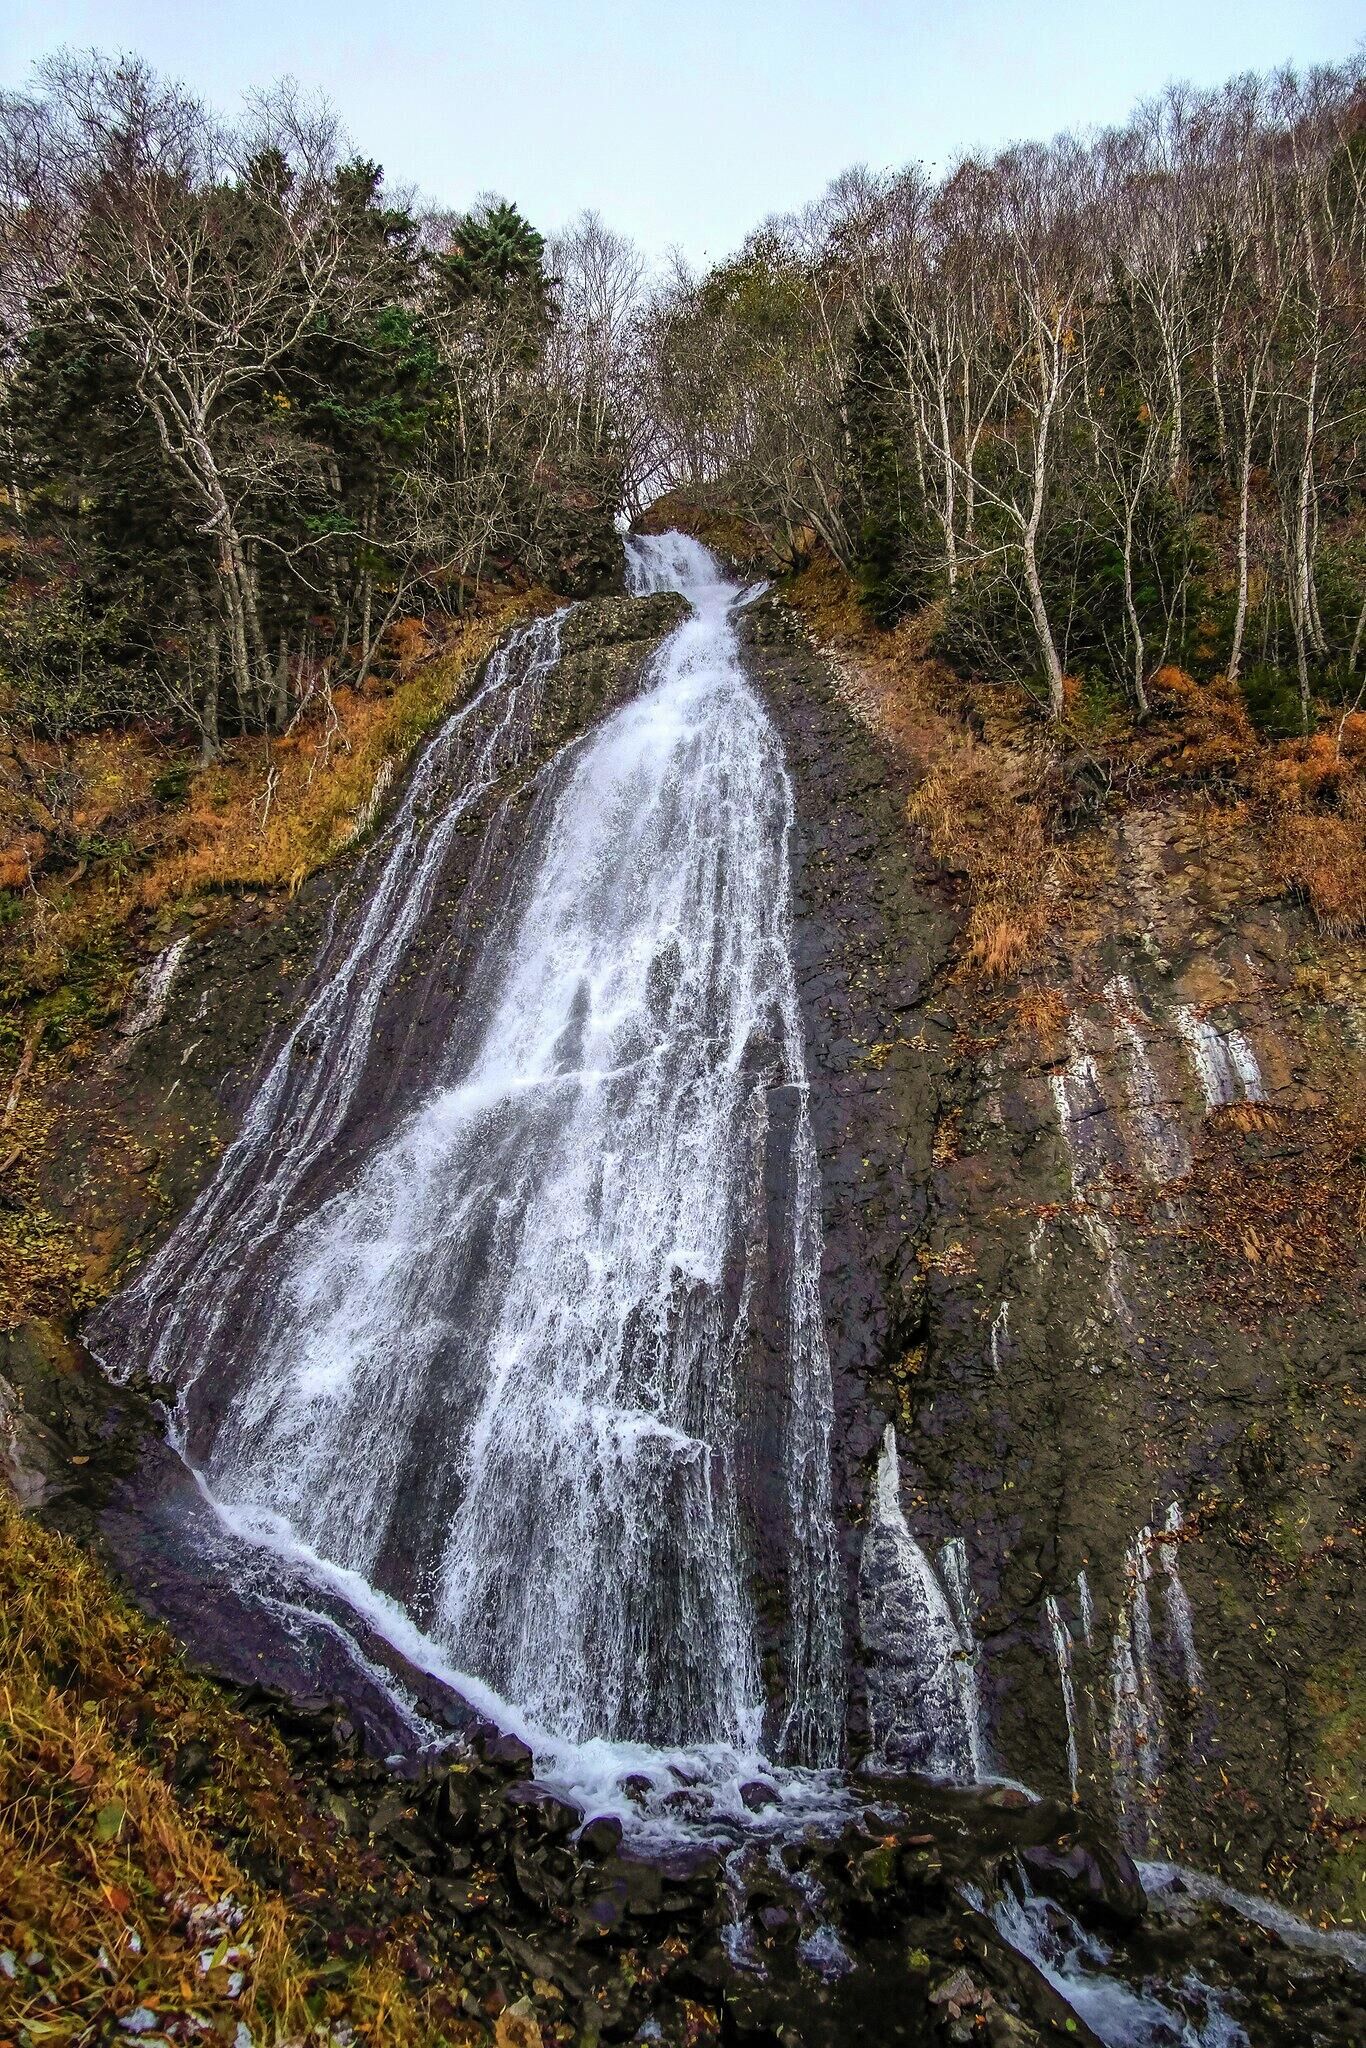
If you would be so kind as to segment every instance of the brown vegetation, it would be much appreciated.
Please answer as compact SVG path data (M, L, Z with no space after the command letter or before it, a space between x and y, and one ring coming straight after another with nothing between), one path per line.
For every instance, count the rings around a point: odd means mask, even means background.
M968 737L947 750L933 765L909 804L909 817L926 828L932 854L945 868L965 876L968 890L967 959L990 979L1016 975L1036 954L1046 920L1046 889L1053 867L1041 807L1026 791L1019 766L998 751Z
M934 606L886 632L871 626L850 578L823 549L783 590L817 640L831 651L845 695L911 771L916 785L908 806L909 821L925 830L934 859L963 882L967 913L966 962L989 981L1013 977L1037 959L1047 924L1049 890L1058 863L1043 792L1050 749L1040 747L1023 703L1008 693L988 691L1002 743L985 743L972 729L983 720L977 695L929 652L938 619Z
M154 2038L234 2042L241 2024L258 2041L320 2044L344 2023L374 2048L484 2041L487 2030L458 2014L459 1979L423 1957L431 1934L412 1902L376 1898L376 1859L307 1801L277 1736L229 1708L221 1691L187 1671L170 1636L135 1613L79 1550L20 1513L0 1488L0 1965L6 1978L0 2041L18 2033L44 2048L114 2037L136 2016ZM346 1941L330 1955L327 1929L346 1926Z
M916 785L908 809L911 821L925 829L934 859L962 881L967 917L965 960L987 980L1010 979L1041 962L1049 933L1067 922L1070 818L1088 808L1077 792L1085 778L1113 804L1212 798L1230 817L1249 818L1260 832L1267 873L1275 887L1303 896L1326 935L1345 940L1366 931L1366 716L1357 711L1308 738L1276 740L1256 732L1242 693L1221 674L1203 683L1172 663L1151 678L1151 715L1142 723L1090 715L1074 688L1054 736L1041 735L1024 689L962 676L933 654L941 607L931 604L887 631L870 624L850 576L822 549L782 590L833 663L843 694L910 770Z
M1357 713L1344 718L1337 733L1323 732L1303 741L1285 743L1271 752L1261 767L1260 787L1270 812L1268 835L1273 871L1282 885L1302 892L1323 929L1338 938L1366 932L1366 716Z
M121 1001L136 961L130 941L199 896L241 888L291 889L364 832L383 784L458 697L509 618L534 604L534 597L505 597L454 627L440 656L419 662L411 624L394 647L391 680L322 694L285 735L228 741L219 760L204 764L186 746L143 726L92 733L69 746L64 756L75 844L63 851L34 834L12 787L0 790L0 862L14 889L8 922L0 930L0 987L16 1030L21 1005L56 995L73 976L91 981L86 1009L91 1022L102 1022Z

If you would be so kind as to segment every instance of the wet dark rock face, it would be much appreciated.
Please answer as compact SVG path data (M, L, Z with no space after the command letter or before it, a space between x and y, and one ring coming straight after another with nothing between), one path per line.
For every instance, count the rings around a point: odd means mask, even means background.
M924 1339L926 1282L916 1254L928 1228L933 1139L951 1076L953 1026L937 994L950 961L956 921L948 898L910 864L903 808L910 789L878 744L850 715L784 609L760 605L745 629L752 672L781 734L795 793L796 826L792 847L794 953L805 1032L813 1123L820 1161L824 1250L822 1280L836 1407L834 1491L845 1571L851 1648L857 1649L852 1617L870 1472L885 1421L899 1418L897 1390ZM863 1720L859 1675L855 1668L851 1731L857 1751Z
M797 620L770 602L748 624L754 674L782 733L796 793L795 923L826 1226L825 1296L838 1406L838 1495L855 1643L853 1580L881 1429L897 1425L907 1523L932 1560L951 1537L967 1544L988 1745L995 1767L1066 1800L1071 1791L1061 1655L1074 1693L1077 1792L1105 1831L1120 1828L1136 1853L1171 1858L1350 1920L1366 1910L1354 1837L1350 1726L1362 1727L1362 1458L1354 1410L1363 1359L1360 1244L1332 1224L1333 1073L1330 1030L1358 1012L1304 996L1313 936L1293 909L1264 902L1255 864L1169 813L1133 813L1092 849L1098 880L1046 969L1053 1012L1029 1032L957 968L955 908L904 819L905 777L853 711ZM856 1654L852 1745L861 1735Z

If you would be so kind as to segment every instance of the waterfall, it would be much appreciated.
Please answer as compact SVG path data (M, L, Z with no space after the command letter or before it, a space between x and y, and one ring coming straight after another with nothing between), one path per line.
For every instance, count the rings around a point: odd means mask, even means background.
M1048 1594L1044 1603L1057 1667L1064 1712L1066 1736L1066 1756L1072 1800L1076 1803L1079 1796L1079 1761L1076 1698L1073 1671L1071 1635L1056 1596Z
M900 1472L895 1427L886 1425L860 1567L859 1609L863 1641L869 1662L868 1691L873 1754L883 1768L920 1770L945 1777L976 1780L982 1775L976 1653L969 1620L957 1617L926 1553L911 1534L900 1501ZM966 1553L954 1561L966 1573Z
M790 788L776 732L744 675L731 615L739 594L699 544L676 535L629 544L631 590L681 589L693 609L656 656L642 690L542 770L514 886L481 942L456 1022L417 1098L375 1132L365 1098L390 1081L380 1007L402 990L409 953L431 920L445 855L471 805L526 753L558 653L558 621L527 627L496 658L476 699L433 741L359 878L360 902L326 939L311 1002L259 1085L241 1134L192 1212L95 1331L113 1370L138 1360L179 1387L179 1440L232 1527L396 1600L439 1655L559 1741L756 1746L762 1728L775 1754L824 1766L838 1757L841 1653L830 1493L831 1384L819 1293L817 1174L789 931ZM765 1332L776 1329L783 1381L766 1447L780 1467L784 1674L781 1701L766 1700L755 1580L756 1536L742 1472L757 1402L754 1362Z
M181 1389L182 1401L222 1343L231 1355L233 1323L255 1289L243 1279L277 1237L293 1198L338 1144L370 1059L382 998L399 977L430 901L452 839L471 806L530 748L531 723L547 676L558 658L561 614L519 628L492 658L478 694L451 717L422 754L396 814L363 863L349 916L341 897L323 941L311 997L255 1088L241 1129L210 1182L164 1246L90 1326L91 1346L116 1376L137 1366Z

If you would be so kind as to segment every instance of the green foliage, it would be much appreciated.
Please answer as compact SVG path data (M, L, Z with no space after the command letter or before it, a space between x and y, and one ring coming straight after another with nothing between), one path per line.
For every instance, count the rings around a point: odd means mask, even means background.
M55 744L129 712L141 701L136 668L128 662L127 613L123 607L110 604L101 613L91 592L78 583L57 579L47 584L13 583L0 597L0 690L5 716L23 733Z
M193 772L187 763L180 762L174 764L156 777L152 784L152 794L157 802L169 808L179 806L187 799Z
M144 72L91 58L50 66L34 132L49 118L78 171L65 198L64 260L22 310L0 399L5 510L0 511L0 691L13 728L49 743L136 713L198 728L208 757L222 736L282 727L313 689L375 665L375 635L403 611L462 605L490 576L589 588L619 572L621 553L613 525L622 472L610 421L589 440L547 372L557 304L541 235L506 201L461 217L445 253L430 250L411 211L388 200L379 166L360 158L329 164L326 134L299 146L289 122L232 173L199 111Z
M848 437L850 490L859 510L854 570L861 602L872 622L885 629L938 594L942 584L942 547L937 545L920 482L898 432L889 398L896 372L882 323L865 324L854 341L844 398Z
M501 200L486 208L462 215L453 226L450 251L443 260L442 269L446 286L456 300L490 299L522 291L543 306L546 287L544 268L545 239L528 223L515 205Z
M1297 685L1292 675L1272 664L1257 662L1245 669L1240 678L1240 686L1252 725L1266 737L1278 739L1300 736L1304 730L1304 717Z

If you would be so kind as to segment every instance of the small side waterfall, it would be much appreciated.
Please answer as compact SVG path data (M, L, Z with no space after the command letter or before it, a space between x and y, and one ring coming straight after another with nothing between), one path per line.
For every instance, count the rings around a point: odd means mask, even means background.
M919 1770L946 1777L975 1780L983 1775L976 1651L969 1622L957 1615L927 1555L911 1534L900 1502L900 1470L895 1427L886 1425L861 1561L859 1599L861 1630L868 1663L869 1718L875 1759L885 1768ZM966 1572L966 1553L954 1563Z
M1153 1666L1153 1643L1149 1597L1151 1530L1145 1527L1138 1533L1125 1555L1125 1586L1112 1646L1111 1750L1116 1794L1122 1825L1130 1843L1146 1846L1151 1837L1151 1815L1161 1787L1162 1707Z
M1146 1526L1138 1531L1124 1558L1125 1586L1111 1649L1111 1756L1116 1801L1122 1830L1130 1845L1141 1851L1152 1845L1160 1812L1167 1719L1156 1660L1151 1597L1154 1554L1161 1559L1166 1610L1164 1645L1167 1671L1178 1669L1188 1697L1202 1692L1204 1677L1195 1641L1193 1612L1181 1578L1178 1557L1184 1518L1178 1501L1169 1503L1160 1532ZM1183 1721L1193 1744L1199 1739L1188 1714Z
M421 1098L370 1141L361 1104L384 1057L375 1022L431 912L446 850L473 805L526 750L558 657L558 620L528 626L494 659L480 693L430 745L361 875L361 901L327 938L312 1000L261 1081L240 1138L162 1253L100 1321L95 1340L115 1371L139 1361L178 1385L180 1441L234 1530L370 1586L399 1604L450 1668L470 1674L556 1740L726 1745L830 1765L841 1744L841 1658L829 1481L830 1375L820 1304L817 1178L789 937L788 841L793 801L776 733L744 675L730 615L738 594L699 544L677 535L630 544L632 590L682 589L694 609L661 649L644 689L543 770L516 885L478 952L460 1022ZM785 1675L780 1702L765 1696L754 1579L756 1551L740 1471L762 1321L782 1350L777 1449Z
M1178 1652L1186 1685L1192 1693L1202 1689L1204 1676L1195 1642L1192 1608L1180 1576L1178 1553L1183 1526L1183 1517L1179 1503L1173 1500L1166 1511L1163 1538L1159 1540L1166 1583L1165 1594L1171 1633Z
M1079 1796L1079 1759L1076 1697L1073 1667L1071 1635L1057 1598L1049 1593L1044 1604L1057 1666L1066 1732L1066 1756L1072 1798L1075 1804Z

